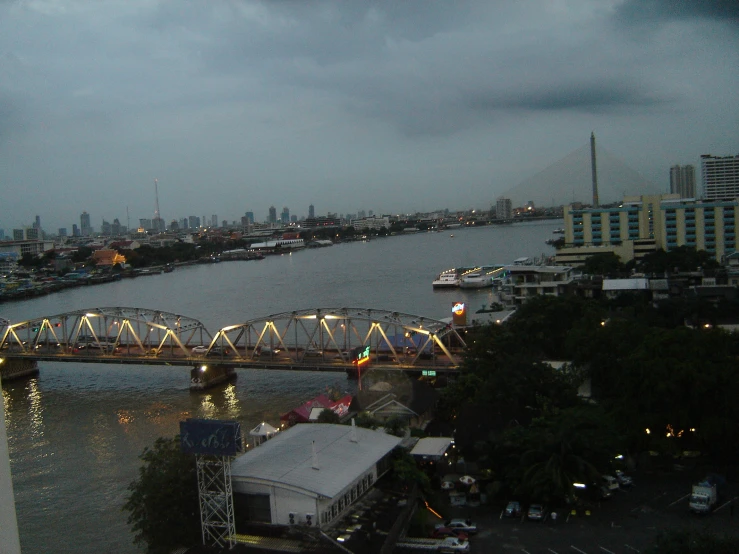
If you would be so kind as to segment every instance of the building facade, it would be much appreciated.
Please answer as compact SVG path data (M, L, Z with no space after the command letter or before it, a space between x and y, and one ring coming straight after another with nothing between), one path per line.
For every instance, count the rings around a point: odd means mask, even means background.
M695 169L693 165L675 165L670 168L670 194L679 194L681 198L696 198Z
M557 264L570 265L579 265L593 254L605 252L617 253L623 262L640 259L649 253L659 249L668 251L681 246L687 246L710 253L719 261L736 250L736 236L735 223L739 217L739 201L699 201L682 199L679 194L626 197L620 205L607 208L575 209L571 206L565 207L565 246L556 253Z
M511 199L502 197L497 199L496 204L496 219L512 219L513 216L512 203Z
M86 211L82 211L84 212L80 216L80 228L82 236L91 236L93 231L90 221L90 215Z
M708 155L701 155L701 171L703 190L703 200L723 200L739 198L739 155L735 156L719 157Z

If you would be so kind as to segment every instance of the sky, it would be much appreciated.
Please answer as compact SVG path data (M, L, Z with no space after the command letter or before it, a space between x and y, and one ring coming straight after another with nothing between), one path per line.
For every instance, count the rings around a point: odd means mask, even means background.
M157 182L161 216L167 221L193 215L237 221L248 210L264 221L271 205L302 218L313 203L317 215L373 210L377 214L489 208L497 197L586 145L593 130L600 146L661 190L668 191L671 164L700 164L700 154L737 155L739 150L739 3L733 0L438 0L0 0L0 229L30 226L38 214L47 233L77 223L84 209L98 231L103 219L135 224L155 214L154 178ZM566 187L555 184L545 197L557 199Z

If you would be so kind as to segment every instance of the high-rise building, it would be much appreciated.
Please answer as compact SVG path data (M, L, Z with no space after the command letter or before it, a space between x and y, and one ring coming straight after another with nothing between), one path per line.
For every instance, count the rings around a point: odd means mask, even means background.
M200 219L196 216L191 215L190 217L189 215L189 226L188 224L189 229L196 229L200 227Z
M58 236L61 237L66 237L67 235L67 228L59 228L58 231Z
M277 221L276 209L274 206L270 206L269 210L268 221L270 223L276 223Z
M701 155L701 170L703 190L703 199L708 200L723 200L739 198L739 155L736 156L718 157L710 155Z
M219 227L218 226L218 218L216 214L213 214L211 217L211 226L215 228Z
M512 202L510 198L499 197L496 202L496 218L505 220L512 219L513 215L512 208Z
M138 221L140 221L139 227L145 231L149 231L153 230L153 222L151 219L143 218L142 218Z
M13 240L16 241L20 241L25 240L25 230L23 229L13 229Z
M186 216L185 218L181 218L179 221L179 225L180 229L185 230L189 228L188 222L188 218Z
M84 212L80 215L80 230L82 236L88 236L92 235L93 230L90 221L90 215L86 211L82 211Z
M309 205L309 210L308 217L312 219L315 218L315 212L314 205L312 204Z
M110 236L112 233L112 226L109 222L104 219L102 220L101 231L101 235L106 236Z
M72 229L72 235L73 237L77 237L81 236L81 232L77 225L75 224L73 224Z
M122 233L122 228L120 222L118 218L115 218L111 226L111 234L115 236L120 236Z
M35 221L33 225L33 228L41 230L40 216L38 215L35 216Z
M650 253L660 249L668 251L681 246L704 250L719 260L724 256L737 250L735 224L739 217L739 200L702 202L680 198L678 194L625 197L619 206L582 209L567 206L564 211L565 247L558 250L556 256L557 264L574 265L581 263L591 255L610 251L616 253L624 263L634 259L638 260Z
M253 224L254 222L254 213L251 211L246 211L245 214L245 216L247 219L248 224Z
M670 168L670 194L679 194L683 198L696 198L695 173L695 168L691 165L679 166L681 165L675 165Z
M290 221L290 213L288 207L284 206L281 215L281 222L284 224L288 224Z

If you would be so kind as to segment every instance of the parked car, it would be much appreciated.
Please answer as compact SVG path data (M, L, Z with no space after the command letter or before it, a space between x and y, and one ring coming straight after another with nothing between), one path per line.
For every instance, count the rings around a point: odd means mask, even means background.
M516 501L509 501L504 510L503 515L510 518L516 518L521 517L522 513L522 508L520 502Z
M435 529L434 529L431 535L432 538L436 538L455 537L461 540L468 540L468 533L460 529L448 527L440 527Z
M540 504L530 504L527 514L527 519L534 521L538 521L545 522L549 514L549 510L544 505Z
M208 346L203 345L199 345L192 348L191 353L197 355L201 355L207 353L208 349Z
M444 527L460 530L458 531L463 531L468 534L477 534L477 526L469 519L455 518L449 520L442 524L436 524L436 529Z
M627 475L620 470L616 470L615 477L617 481L620 486L625 488L629 487L633 485L633 481L631 477Z
M608 475L602 475L603 484L610 490L619 490L619 484L615 477Z

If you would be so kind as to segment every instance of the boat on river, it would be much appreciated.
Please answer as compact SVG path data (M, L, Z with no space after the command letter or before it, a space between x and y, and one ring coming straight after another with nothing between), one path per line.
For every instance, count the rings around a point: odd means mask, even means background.
M470 289L487 288L493 286L493 277L492 275L474 272L463 275L460 280L459 287L465 289Z
M440 273L432 283L433 288L437 289L442 288L455 288L459 287L460 283L460 279L458 275L456 270L450 270Z

